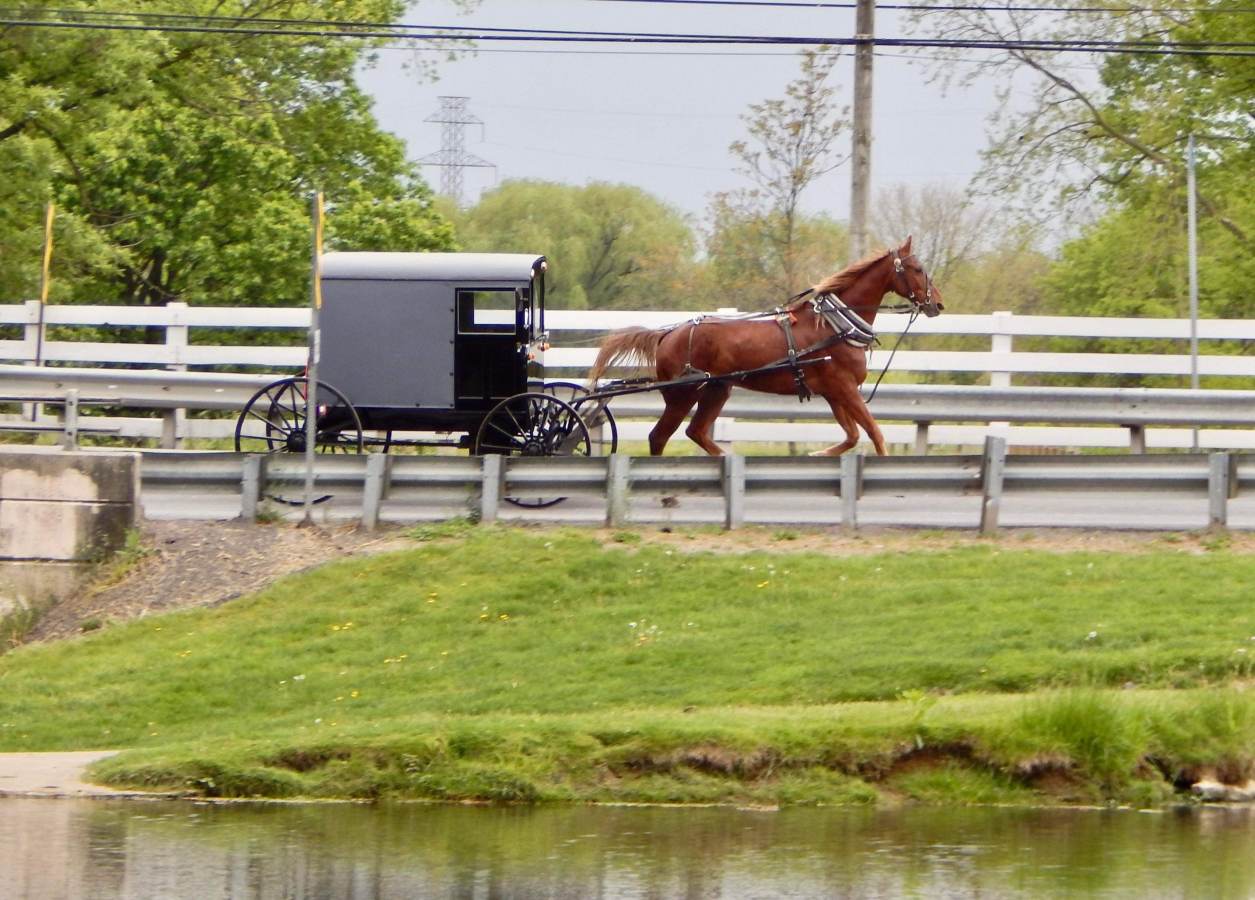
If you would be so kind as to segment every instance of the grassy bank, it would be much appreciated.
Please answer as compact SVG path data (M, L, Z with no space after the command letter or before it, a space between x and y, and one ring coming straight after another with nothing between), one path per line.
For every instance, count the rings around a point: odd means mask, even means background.
M425 542L412 551L325 566L224 606L119 624L75 641L28 647L0 658L0 750L133 747L100 770L114 783L237 795L768 802L869 802L888 797L1011 803L1041 797L1154 801L1211 766L1234 780L1246 776L1255 745L1255 702L1230 685L1249 676L1255 620L1247 586L1255 582L1255 556L1165 541L1140 553L1065 553L1020 549L1012 542L951 546L921 538L905 551L840 556L792 552L708 553L639 543L627 532L602 543L587 532L481 529Z

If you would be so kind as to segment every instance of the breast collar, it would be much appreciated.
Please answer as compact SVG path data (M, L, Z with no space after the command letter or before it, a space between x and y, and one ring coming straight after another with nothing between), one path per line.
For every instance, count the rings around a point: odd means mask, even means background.
M834 294L826 293L817 296L810 302L815 313L820 317L841 337L851 346L870 347L877 340L875 332L870 324Z

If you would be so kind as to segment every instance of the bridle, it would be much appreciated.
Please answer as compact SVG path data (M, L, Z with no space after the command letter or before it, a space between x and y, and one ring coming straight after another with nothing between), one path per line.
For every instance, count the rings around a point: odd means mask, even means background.
M918 300L909 280L906 276L906 266L899 252L891 249L893 256L894 280L894 288L895 292L907 298L914 308L922 309L931 303L934 309L938 308L935 300L931 277L917 259L913 253L906 257L906 262L914 263L914 267L925 276L925 294L923 299ZM935 311L929 315L936 315Z

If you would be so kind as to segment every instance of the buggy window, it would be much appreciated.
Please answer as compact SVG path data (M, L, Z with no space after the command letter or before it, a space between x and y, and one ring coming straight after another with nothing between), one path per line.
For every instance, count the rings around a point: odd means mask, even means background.
M514 334L516 330L517 295L515 289L459 289L456 294L457 302L458 332L465 334L487 333L504 334Z

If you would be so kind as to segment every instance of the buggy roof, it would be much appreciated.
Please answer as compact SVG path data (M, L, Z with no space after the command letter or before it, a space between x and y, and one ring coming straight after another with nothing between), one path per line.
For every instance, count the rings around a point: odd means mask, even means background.
M327 280L377 280L463 282L491 281L528 282L546 257L534 254L511 253L331 252L322 258L322 279Z

